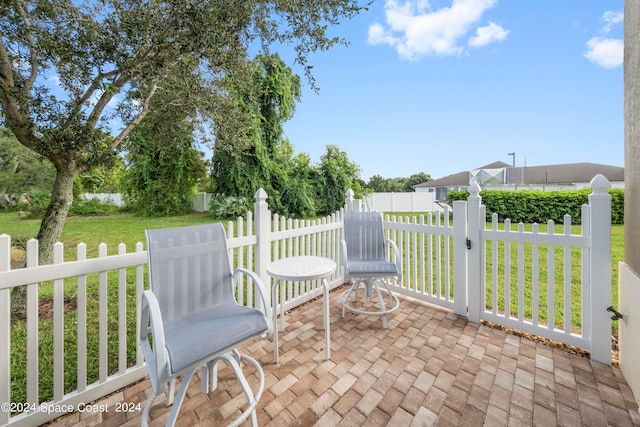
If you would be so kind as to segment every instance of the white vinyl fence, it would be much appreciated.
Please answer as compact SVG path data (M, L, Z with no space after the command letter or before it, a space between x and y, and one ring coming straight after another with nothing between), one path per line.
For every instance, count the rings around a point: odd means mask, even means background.
M611 342L611 322L606 311L611 298L610 198L606 191L609 182L601 176L592 181L593 193L583 211L581 232L573 235L568 225L558 234L550 223L545 232L495 221L487 226L478 188L471 186L469 201L454 202L453 211L408 218L385 217L384 226L403 254L402 279L393 287L397 292L450 309L474 322L486 320L582 347L591 351L592 359L610 364ZM0 402L5 404L0 412L0 426L33 425L43 423L128 385L147 375L137 343L137 314L141 292L146 286L145 274L146 254L140 242L130 254L124 245L118 245L118 254L107 256L107 245L100 245L98 258L87 259L85 245L78 245L76 261L63 261L63 244L55 244L53 265L37 266L37 240L27 242L27 268L10 269L11 236L0 235ZM296 255L316 255L331 258L341 265L342 211L315 221L293 220L272 215L266 202L267 194L259 189L253 211L226 226L229 245L235 265L256 271L266 285L271 284L265 269L272 260ZM285 309L293 308L321 294L320 282L286 283ZM26 320L12 323L10 290L17 286L27 286ZM53 296L53 314L51 319L40 319L39 307L44 290ZM248 305L254 305L253 285L248 282L238 287L238 300ZM364 209L349 190L345 210ZM329 281L332 288L342 285L342 272L340 267ZM27 377L18 379L11 366L23 366ZM580 292L579 305L570 301L574 292ZM580 260L577 274L572 270L576 256ZM88 315L90 305L98 317ZM67 313L65 307L70 301L74 303Z

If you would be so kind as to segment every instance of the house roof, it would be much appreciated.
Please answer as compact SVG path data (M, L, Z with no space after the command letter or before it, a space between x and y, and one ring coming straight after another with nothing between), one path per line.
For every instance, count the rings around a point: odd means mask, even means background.
M624 168L622 167L583 162L567 164L519 167L523 172L523 184L535 185L546 184L572 184L582 182L590 182L597 174L601 174L606 177L609 181L624 181ZM464 171L415 185L415 187L446 187L465 186L469 185L469 171ZM508 168L512 166L503 162L498 161L478 168L476 169L491 169Z

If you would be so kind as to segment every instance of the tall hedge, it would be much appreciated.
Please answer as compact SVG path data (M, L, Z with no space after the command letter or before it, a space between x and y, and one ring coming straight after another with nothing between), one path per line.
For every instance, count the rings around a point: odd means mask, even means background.
M479 193L486 208L487 220L490 220L493 213L497 213L501 221L508 218L513 222L534 223L545 223L550 219L557 223L563 223L565 214L571 215L573 225L581 223L581 206L588 203L588 196L592 193L589 187L578 190L546 191L530 190L511 191L507 190L483 190ZM624 189L613 188L608 191L612 198L612 209L611 218L612 224L624 224ZM468 190L454 191L448 192L447 201L450 205L456 200L466 200L469 195Z

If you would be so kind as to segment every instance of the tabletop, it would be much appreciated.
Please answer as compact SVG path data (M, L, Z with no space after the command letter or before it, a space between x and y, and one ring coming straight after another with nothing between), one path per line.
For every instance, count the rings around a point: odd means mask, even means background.
M295 256L285 258L272 262L267 268L268 275L278 280L288 280L292 281L303 280L314 280L323 278L334 272L336 268L336 263L332 260L327 258L316 256Z

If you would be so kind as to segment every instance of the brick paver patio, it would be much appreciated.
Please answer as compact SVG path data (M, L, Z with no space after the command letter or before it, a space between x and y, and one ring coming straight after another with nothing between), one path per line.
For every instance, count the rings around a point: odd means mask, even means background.
M265 390L258 406L258 421L261 426L343 426L458 426L530 426L631 426L640 424L637 404L619 369L594 362L574 354L482 325L473 324L447 310L401 296L401 307L389 317L389 329L382 329L379 317L348 314L343 320L338 300L341 291L331 292L331 361L324 360L324 334L322 330L321 299L289 312L287 316L287 329L279 336L281 345L280 366L273 363L273 345L271 340L255 342L244 349L261 363L265 372ZM201 426L224 425L240 413L245 401L240 388L226 367L221 369L218 389L208 395L201 394L199 379L193 379L179 416L178 426ZM94 414L71 414L53 421L54 426L121 425L140 425L140 412L126 414L110 412ZM145 404L151 385L145 380L102 400L111 407L120 402ZM150 426L164 425L170 408L165 408L163 395L157 399L151 413ZM245 371L250 382L255 384L257 380L248 367Z

